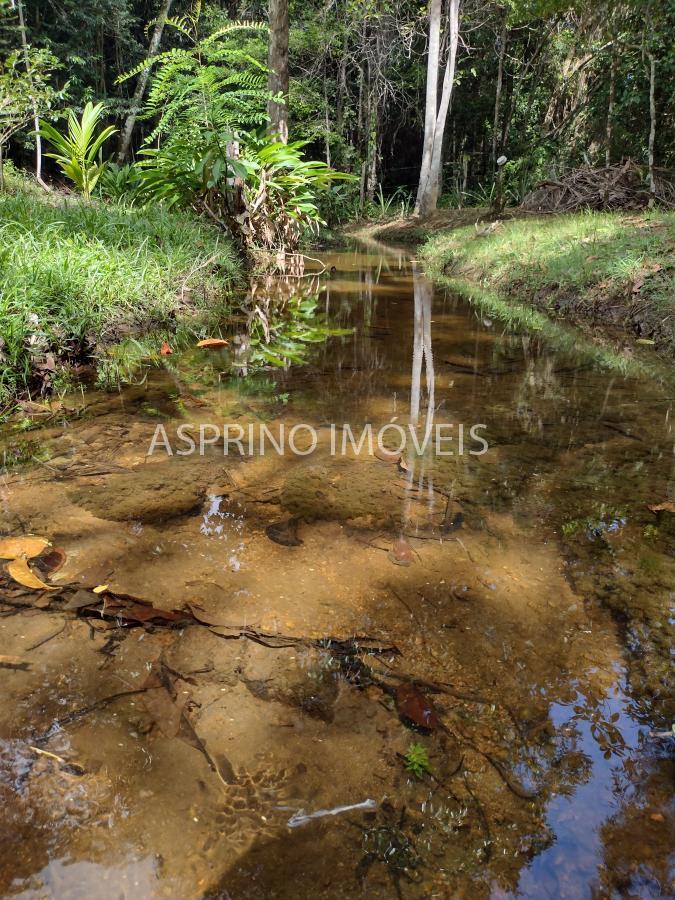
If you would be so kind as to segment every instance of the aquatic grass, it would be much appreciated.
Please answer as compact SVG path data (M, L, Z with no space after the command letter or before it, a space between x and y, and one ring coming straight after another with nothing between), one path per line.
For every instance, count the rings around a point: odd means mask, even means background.
M431 764L426 750L424 746L418 743L413 742L409 746L407 751L403 758L406 770L418 778L422 778L425 775L431 773Z
M20 191L0 196L0 395L10 394L28 385L36 361L51 353L57 360L83 360L97 347L115 340L120 330L141 330L169 323L177 313L207 308L222 299L240 274L240 266L228 237L184 213L179 216L160 208L138 210L61 197L50 198Z
M464 228L432 235L420 251L430 275L470 279L507 300L522 301L562 316L590 318L594 321L609 324L624 324L653 339L664 348L675 348L675 242L675 214L668 212L630 214L586 212L567 215L519 219L503 222L491 234L478 234L475 228Z

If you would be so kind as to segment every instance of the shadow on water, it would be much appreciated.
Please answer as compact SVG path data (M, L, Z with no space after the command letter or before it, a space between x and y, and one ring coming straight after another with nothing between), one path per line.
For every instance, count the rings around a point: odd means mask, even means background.
M476 306L437 290L403 251L360 248L325 256L323 275L259 280L251 286L248 320L222 325L231 345L216 351L188 349L137 373L137 383L112 396L93 392L42 425L11 423L1 436L8 464L0 483L0 531L5 535L43 534L66 555L61 568L38 570L58 590L42 594L2 573L0 596L3 708L0 717L0 883L4 895L32 897L323 897L372 896L571 897L662 896L668 893L672 705L668 690L673 563L671 390L663 382L564 329L547 333L512 330ZM180 425L208 435L204 454L178 454ZM226 454L214 431L226 425L245 437ZM273 452L282 427L297 434L296 452ZM364 426L382 437L370 453ZM146 455L160 424L166 439Z

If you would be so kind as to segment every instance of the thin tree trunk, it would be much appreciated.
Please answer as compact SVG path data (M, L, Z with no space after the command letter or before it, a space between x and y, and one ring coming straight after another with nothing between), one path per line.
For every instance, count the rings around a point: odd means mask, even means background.
M421 215L429 178L433 148L434 131L437 112L437 102L442 0L431 0L429 12L429 43L428 50L423 148L418 190L415 209L415 215Z
M367 195L368 201L373 203L377 181L378 145L378 132L377 109L372 116L372 129L369 138L369 163Z
M132 100L131 108L122 130L117 158L117 164L122 165L127 157L130 149L132 135L136 120L139 113L151 71L149 67L140 72ZM149 46L148 59L152 59L158 52L166 20L170 11L172 0L164 0L164 4L155 24Z
M498 154L498 137L501 107L501 103L503 80L504 60L505 56L507 33L507 12L504 8L502 11L502 27L499 41L498 64L492 137L491 160L493 172L496 168L496 162Z
M448 14L449 34L448 41L449 47L442 88L440 104L437 103L438 67L438 53L440 41L440 7L438 11L438 19L435 26L430 12L430 40L429 63L432 63L432 46L431 33L435 30L433 53L435 57L435 75L433 79L433 93L431 97L427 89L427 105L431 99L432 107L430 116L431 132L428 141L427 130L427 116L425 111L425 133L422 168L415 209L415 214L422 217L428 216L437 206L441 183L443 148L446 121L454 85L456 58L459 34L459 10L460 0L449 0L449 10ZM436 4L436 0L432 0L432 13ZM432 75L428 66L428 82ZM428 155L428 161L425 167L425 160Z
M325 151L326 163L329 168L331 164L330 143L330 123L327 92L327 78L324 71L324 101L325 123L326 132L325 135Z
M347 44L343 49L343 56L340 63L337 87L336 116L336 130L339 135L342 136L344 113L345 99L347 95L346 70L347 66L346 56L347 50Z
M39 132L39 118L37 104L32 93L33 89L33 84L32 71L28 55L28 45L22 0L10 0L13 9L16 9L18 13L22 47L25 55L25 64L28 77L31 88L31 98L33 110L33 120L35 133L36 151L36 180L46 191L51 191L50 186L46 184L42 177L42 141Z
M269 0L269 24L270 30L268 60L269 73L268 78L268 89L274 95L281 94L284 102L269 101L267 110L270 121L269 128L270 133L277 135L285 144L288 139L288 111L289 73L288 69L289 33L288 0Z
M616 59L614 49L612 51L612 58L610 68L610 77L606 127L606 139L605 162L608 168L611 164L611 153L612 137L615 96L616 68Z
M650 125L648 144L648 157L650 198L649 204L651 208L655 205L656 193L654 170L654 150L656 130L655 82L656 80L656 60L652 51L648 52L649 66L649 103Z

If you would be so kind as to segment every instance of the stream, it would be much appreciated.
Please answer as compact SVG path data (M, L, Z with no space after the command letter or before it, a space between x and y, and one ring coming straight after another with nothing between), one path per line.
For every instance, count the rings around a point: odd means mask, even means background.
M672 381L644 374L637 358L601 351L590 337L560 328L560 336L512 331L471 303L434 287L404 250L364 246L323 253L315 275L259 278L251 287L251 308L263 323L269 297L312 296L333 335L311 343L305 365L252 366L245 336L224 329L229 344L221 349L191 348L139 367L131 384L111 394L87 388L64 397L51 416L10 423L0 429L0 536L44 536L53 553L27 560L32 572L56 591L38 590L0 571L0 803L0 893L21 898L501 897L572 898L660 897L672 894L673 701L669 689L674 572Z

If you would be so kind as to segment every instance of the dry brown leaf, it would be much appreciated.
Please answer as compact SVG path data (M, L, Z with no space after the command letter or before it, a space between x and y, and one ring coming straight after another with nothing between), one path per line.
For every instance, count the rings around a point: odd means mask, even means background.
M197 347L211 349L218 349L228 345L229 342L227 340L220 338L208 338L202 340L197 343Z
M173 351L169 343L165 341L162 345L160 351L160 355L172 355Z
M10 537L0 540L0 558L13 560L21 557L32 558L40 555L51 544L48 540L44 538L32 536L23 536L21 537Z
M41 581L29 568L25 557L14 559L6 565L6 569L11 578L18 583L26 587L37 590L47 590L51 591L59 589L57 587L48 585Z
M395 693L395 703L399 715L421 728L433 731L442 725L431 701L413 684L406 683L398 686Z
M180 729L184 707L189 697L184 694L178 696L177 700L173 700L169 691L165 687L162 686L146 690L143 695L143 704L164 737L173 738L177 736Z
M56 547L51 549L46 553L40 555L36 562L37 564L44 573L50 576L61 569L67 560L66 553L61 549Z
M658 504L648 505L648 509L654 513L662 511L670 512L671 513L675 513L675 501L671 500L667 500L663 502Z

